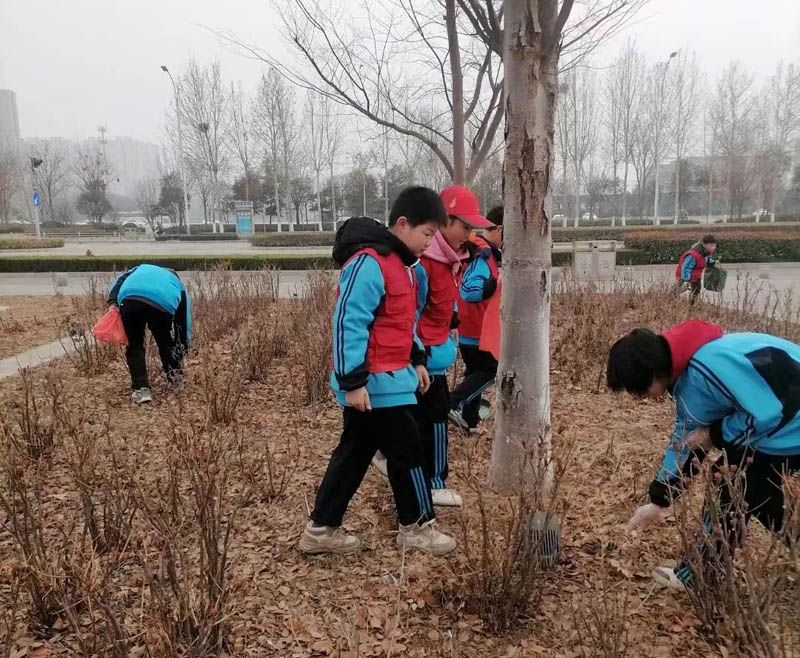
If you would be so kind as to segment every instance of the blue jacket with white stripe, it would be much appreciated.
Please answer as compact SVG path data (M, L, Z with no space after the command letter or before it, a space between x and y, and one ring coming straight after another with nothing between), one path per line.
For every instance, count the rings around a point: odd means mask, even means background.
M185 287L175 272L170 269L150 264L141 264L130 269L118 276L112 284L108 296L108 302L122 306L127 299L139 299L173 316L181 343L186 347L190 346L192 321L191 314L191 303Z
M652 502L664 506L680 492L682 475L687 473L693 453L686 445L685 438L695 429L708 427L714 446L738 454L747 449L774 459L800 455L800 345L770 335L754 333L732 333L713 340L697 350L675 382L672 392L677 408L671 443L665 454L660 471L649 489Z
M372 408L390 407L416 404L416 392L420 382L414 366L425 365L426 357L421 344L415 339L406 367L389 372L370 373L367 361L367 353L371 329L385 295L385 285L381 268L377 260L365 252L351 257L368 246L383 255L393 251L399 255L407 268L412 269L417 260L404 244L385 227L371 218L358 217L347 220L338 230L333 251L333 259L342 266L339 278L339 293L333 315L333 345L334 367L329 379L330 385L339 404L347 407L346 392L366 386Z

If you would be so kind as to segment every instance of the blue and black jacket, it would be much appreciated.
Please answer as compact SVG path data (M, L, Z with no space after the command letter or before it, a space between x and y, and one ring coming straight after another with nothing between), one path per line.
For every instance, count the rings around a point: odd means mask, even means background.
M332 255L335 262L342 267L339 280L339 294L333 314L333 344L334 366L330 379L330 384L337 400L342 406L348 406L345 398L346 392L366 387L373 408L389 407L416 404L416 392L420 382L414 366L426 364L426 356L421 344L415 337L407 367L390 372L370 373L367 356L371 327L385 294L383 275L378 260L365 253L352 257L364 248L371 248L383 256L395 251L400 256L406 267L412 268L418 260L408 249L404 243L376 220L363 216L348 219L337 231Z
M107 303L123 307L126 300L139 300L173 316L177 339L186 347L190 347L192 322L190 299L185 287L175 272L170 269L150 264L141 264L130 269L117 277L110 287Z
M460 287L460 296L466 302L474 304L490 299L497 289L498 281L492 274L488 260L493 255L498 266L502 265L502 252L497 246L487 241L486 246L479 249L472 255L464 273ZM459 334L459 343L464 345L475 346L479 345L479 339Z
M780 460L800 456L800 345L770 335L754 333L732 333L713 340L697 350L675 382L671 391L677 408L671 443L666 452L659 473L650 486L650 500L664 508L681 492L683 477L694 473L694 459L703 460L703 451L692 451L685 445L685 438L695 429L708 427L713 445L733 455L751 454L760 459Z

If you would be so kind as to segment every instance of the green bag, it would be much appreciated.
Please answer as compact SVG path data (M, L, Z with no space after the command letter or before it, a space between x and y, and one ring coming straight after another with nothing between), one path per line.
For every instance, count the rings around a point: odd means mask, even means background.
M703 272L702 285L704 289L715 292L722 292L725 288L727 277L727 271L718 267L706 267Z

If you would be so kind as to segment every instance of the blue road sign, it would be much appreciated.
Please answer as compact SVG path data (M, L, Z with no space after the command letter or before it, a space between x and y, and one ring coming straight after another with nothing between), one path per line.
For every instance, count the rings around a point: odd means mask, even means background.
M32 195L32 201L34 206L39 207L41 202L41 198L39 193L38 191L34 191Z

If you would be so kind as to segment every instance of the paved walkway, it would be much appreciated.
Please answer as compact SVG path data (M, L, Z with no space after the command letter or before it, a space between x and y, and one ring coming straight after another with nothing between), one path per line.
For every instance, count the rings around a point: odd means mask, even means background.
M65 356L65 348L59 340L27 350L15 356L0 360L0 380L17 374L19 369L27 367L34 367Z

